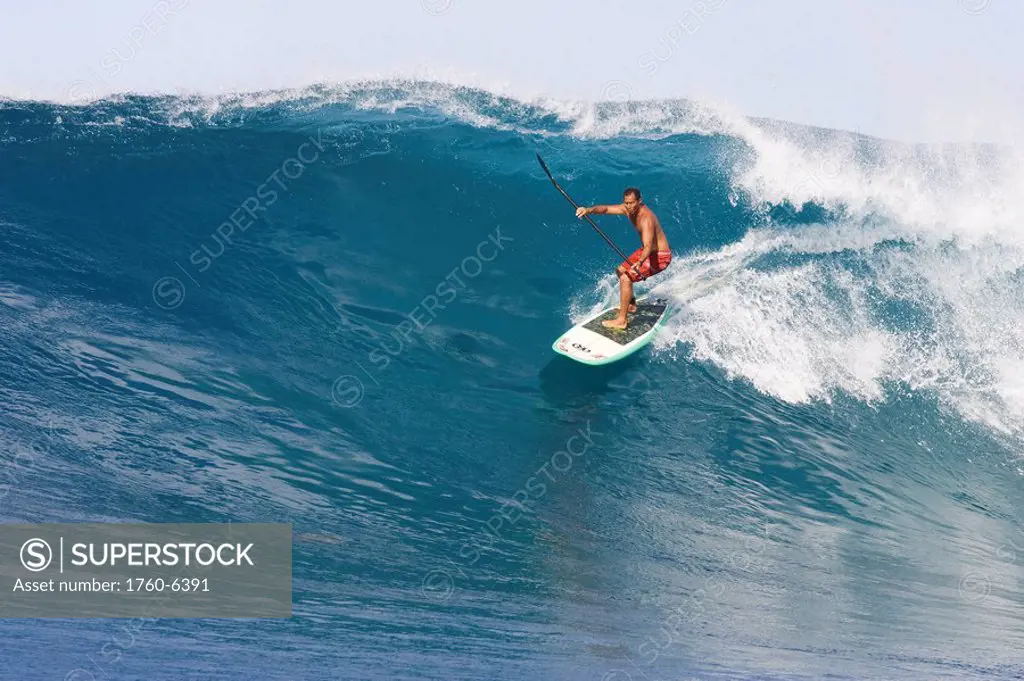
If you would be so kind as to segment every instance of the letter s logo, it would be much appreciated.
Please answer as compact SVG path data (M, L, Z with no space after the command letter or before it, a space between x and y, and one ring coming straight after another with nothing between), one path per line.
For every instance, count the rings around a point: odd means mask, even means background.
M23 567L32 572L38 572L47 568L52 560L52 551L48 543L44 540L38 538L34 538L25 542L21 548L20 557Z

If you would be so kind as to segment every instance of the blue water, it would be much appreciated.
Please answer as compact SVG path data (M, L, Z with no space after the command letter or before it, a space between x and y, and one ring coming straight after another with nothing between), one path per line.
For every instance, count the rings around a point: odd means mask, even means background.
M520 102L473 90L420 83L387 83L219 100L127 97L71 108L36 102L0 102L0 392L4 410L0 515L6 522L285 522L294 525L294 617L284 620L6 620L1 623L0 679L594 679L1018 679L1024 672L1023 571L1024 257L1019 232L1019 166L1004 149L908 147L852 134L739 118L676 101L602 106ZM576 320L614 299L615 255L551 186L534 159L538 151L580 203L611 203L636 184L661 220L677 254L671 269L650 285L681 308L649 350L609 368L585 368L552 353L550 343ZM638 242L624 218L597 216L600 225L627 252Z

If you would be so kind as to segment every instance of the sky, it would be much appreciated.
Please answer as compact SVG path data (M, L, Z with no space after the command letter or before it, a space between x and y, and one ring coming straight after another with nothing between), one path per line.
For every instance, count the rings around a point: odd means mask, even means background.
M419 77L476 86L529 101L538 97L568 100L699 98L722 102L745 114L855 131L906 141L1024 141L1024 2L1005 0L641 0L517 0L503 3L474 0L384 0L364 3L315 0L106 0L101 3L0 0L4 5L0 37L0 96L78 102L115 92L205 94L301 87L314 83L397 77Z

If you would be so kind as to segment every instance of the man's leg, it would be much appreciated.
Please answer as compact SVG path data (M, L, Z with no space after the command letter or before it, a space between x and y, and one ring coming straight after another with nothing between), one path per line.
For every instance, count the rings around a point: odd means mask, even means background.
M627 312L630 302L633 298L633 289L632 282L625 272L619 271L620 291L620 300L619 313L616 319L606 320L602 324L607 327L625 329L627 326Z
M643 250L642 248L637 250L628 258L628 262L632 265L639 261L640 256L642 255ZM635 296L631 293L628 308L628 312L632 313L636 312L636 301ZM621 276L625 271L626 273L625 265L620 265L616 271ZM630 283L630 289L632 292L632 280Z

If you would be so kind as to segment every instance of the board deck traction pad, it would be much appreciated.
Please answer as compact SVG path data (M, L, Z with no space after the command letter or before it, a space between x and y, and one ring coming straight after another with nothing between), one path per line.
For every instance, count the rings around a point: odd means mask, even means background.
M636 313L628 313L628 325L625 330L613 329L604 326L602 322L618 317L619 307L612 308L582 327L599 334L623 346L651 330L658 322L667 307L667 301L660 299L656 299L650 302L638 300Z

